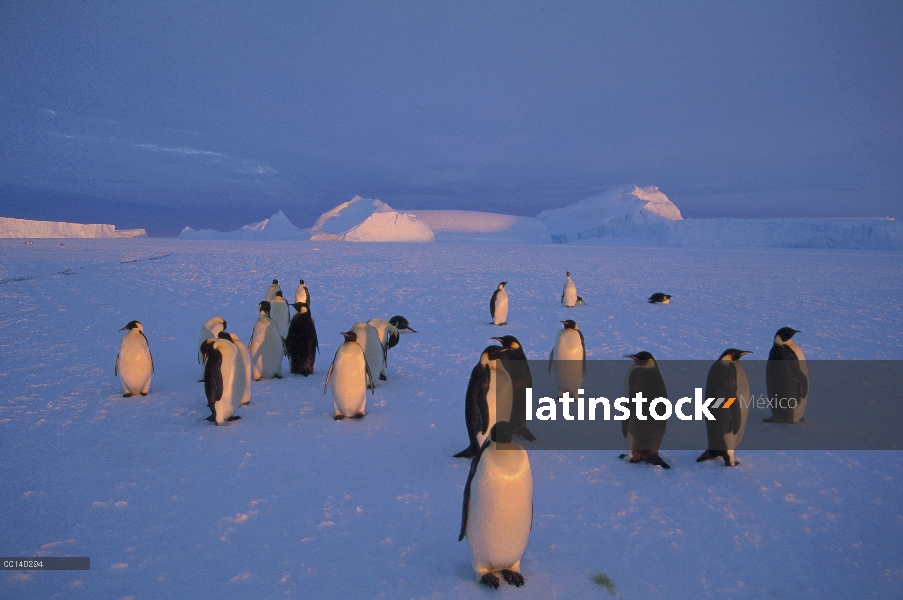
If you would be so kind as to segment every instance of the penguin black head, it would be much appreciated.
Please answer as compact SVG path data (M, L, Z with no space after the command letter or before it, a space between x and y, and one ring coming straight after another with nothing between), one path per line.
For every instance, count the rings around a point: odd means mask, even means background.
M304 281L302 278L299 283L300 285L304 285Z
M417 331L412 329L409 324L408 320L405 317L398 315L392 317L389 321L389 323L397 328L401 332L403 331L417 333Z
M274 284L278 285L278 279L273 279L272 282L272 284Z
M504 352L508 352L508 349L500 346L492 345L485 348L481 354L481 358L485 355L487 360L498 360Z
M295 309L298 312L302 312L302 308L304 309L308 309L308 304L303 302L297 302L292 305Z
M490 338L498 341L507 349L515 348L520 348L521 346L519 342L515 336L509 335L498 337Z
M568 272L570 271L566 272L566 276L569 277L570 277L570 272Z
M270 302L266 301L261 301L258 306L259 311L264 313L269 316L271 310L271 306Z
M214 339L207 339L201 344L200 349L205 362L208 356L213 349L214 345Z
M739 360L743 356L747 354L751 354L752 351L741 350L733 348L729 348L720 355L719 360L724 359L728 357L733 361Z
M357 334L353 331L342 332L346 343L357 342Z
M569 320L560 321L564 324L564 329L577 329L577 325L575 321L569 319Z
M789 327L783 327L777 331L775 335L780 338L783 342L789 341L795 334L800 332L799 330L795 330Z
M283 297L283 295L281 291L277 291L275 295L278 297Z
M512 443L514 431L510 423L505 421L499 421L494 424L490 432L490 437L492 441L498 444L503 444Z
M634 360L636 364L642 364L650 360L654 361L655 360L651 353L646 351L642 351L632 355L625 355L625 357L630 358Z
M224 330L225 331L220 331L217 336L219 339L223 339L228 341L232 341L231 335L227 332Z
M143 331L143 327L141 323L137 321L133 320L123 327L120 331L126 330L139 329L139 331Z
M498 286L499 289L503 288L508 282L504 281L502 282L500 282Z

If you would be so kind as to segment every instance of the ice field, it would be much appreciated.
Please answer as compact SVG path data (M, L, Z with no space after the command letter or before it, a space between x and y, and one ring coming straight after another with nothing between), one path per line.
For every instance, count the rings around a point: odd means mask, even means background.
M660 359L715 359L728 346L752 350L764 360L779 326L793 326L808 359L903 359L903 253L873 250L846 250L442 244L147 240L1 240L0 251L0 554L6 556L91 556L91 571L0 572L0 598L624 598L903 598L903 452L736 452L742 466L729 470L719 462L695 463L696 452L662 449L672 470L618 461L616 452L530 452L534 486L534 523L522 564L525 586L490 589L475 581L466 542L457 542L468 461L451 457L468 444L462 411L469 373L492 336L515 334L531 359L547 358L562 319L574 319L585 334L588 358L613 359L645 349ZM274 277L289 297L301 277L308 283L321 349L313 376L290 375L253 384L250 406L237 410L242 419L222 428L210 425L195 347L201 323L217 313L246 344L257 316L256 306ZM389 352L388 378L368 400L366 418L336 422L322 384L335 350L352 323L403 314L415 330ZM143 323L156 366L149 396L125 398L113 369L123 325L134 319ZM490 326L488 300L499 281L506 281L511 306L506 327ZM565 271L571 272L586 305L567 310L559 302ZM645 298L658 291L674 295L669 306L649 305Z

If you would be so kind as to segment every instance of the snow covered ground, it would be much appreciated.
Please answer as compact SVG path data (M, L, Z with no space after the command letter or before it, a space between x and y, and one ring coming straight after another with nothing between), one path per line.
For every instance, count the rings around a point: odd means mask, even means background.
M510 333L521 339L529 358L546 358L564 317L578 321L591 358L614 358L644 349L661 358L713 359L729 345L766 355L776 328L787 325L803 331L796 338L810 359L903 359L903 263L900 252L790 249L625 248L569 245L351 244L140 239L43 241L0 241L0 555L91 556L91 571L0 573L0 596L7 598L625 598L898 598L903 596L903 453L894 452L739 452L740 468L694 463L697 451L662 451L673 470L623 463L614 452L531 452L536 517L522 566L526 587L491 590L475 582L465 542L456 542L468 462L451 456L467 444L462 405L469 372L491 336ZM250 407L237 411L244 418L225 428L209 425L194 347L201 323L216 313L246 342L256 318L256 305L272 279L307 282L322 349L314 375L255 383ZM360 421L334 422L322 380L343 331L359 320L403 314L420 333L405 335L389 356L389 377L368 401L368 415ZM113 369L122 327L133 318L143 322L157 368L149 396L125 399ZM509 327L489 326L488 300L497 282L509 281ZM558 303L566 269L571 271L586 306L566 310ZM645 303L656 290L674 295L670 307ZM614 594L592 580L602 573Z

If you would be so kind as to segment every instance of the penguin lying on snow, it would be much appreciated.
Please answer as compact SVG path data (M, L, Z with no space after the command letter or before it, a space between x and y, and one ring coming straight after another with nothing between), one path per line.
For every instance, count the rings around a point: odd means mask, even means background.
M369 387L372 395L374 389L371 373L367 365L363 349L358 342L357 335L353 330L342 333L346 341L339 347L329 368L324 386L324 395L332 377L332 392L336 421L347 417L354 418L361 418L365 416L366 392Z
M520 562L529 538L533 516L533 483L529 459L523 447L513 441L513 430L507 422L499 421L492 427L490 436L473 459L464 491L461 527L459 541L467 538L473 569L479 581L497 589L500 583L497 571L511 585L519 587L525 583L520 571Z
M651 409L651 401L658 397L667 398L667 392L659 369L651 353L643 351L626 357L632 359L634 363L629 370L624 384L628 391L624 395L632 400L640 391L648 402L644 404L646 420L640 420L633 409L628 420L622 421L622 433L627 441L629 454L621 454L619 458L628 458L630 463L646 462L653 465L659 465L666 469L671 467L657 454L665 433L667 421L653 419L649 413Z
M648 302L650 303L669 304L672 296L667 294L661 293L654 293L648 298Z
M499 415L505 420L510 418L512 395L511 379L507 372L499 363L500 355L509 351L503 347L493 345L485 348L477 365L473 368L465 396L465 422L470 442L469 446L453 456L460 458L472 458L477 454Z
M771 409L772 415L763 421L767 422L797 423L803 420L809 393L808 369L803 351L791 338L800 331L784 326L776 332L766 365L766 384L768 398L774 402ZM789 398L795 400L795 406L790 406Z
M148 343L143 331L143 325L137 321L131 321L119 331L128 331L121 339L120 349L115 361L114 374L119 376L124 390L123 397L129 397L136 394L147 396L154 369L153 362Z
M497 289L494 291L490 301L490 313L493 320L491 323L498 326L507 325L508 305L508 298L506 290L504 288L507 282L503 282L499 283Z
M742 439L745 430L749 407L748 401L750 397L749 384L743 368L738 361L743 356L752 352L730 348L723 352L719 358L710 368L707 378L705 392L705 398L717 398L734 399L728 407L711 411L715 417L715 421L705 420L709 448L697 458L697 463L718 457L723 458L725 466L735 466L741 464L734 458L734 451Z

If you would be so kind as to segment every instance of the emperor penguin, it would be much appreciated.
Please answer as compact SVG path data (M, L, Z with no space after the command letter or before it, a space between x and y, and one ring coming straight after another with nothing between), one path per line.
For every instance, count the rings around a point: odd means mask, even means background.
M234 414L236 404L240 403L241 393L241 381L236 381L237 376L240 380L242 375L241 358L228 333L222 331L219 338L207 340L200 347L205 360L205 366L204 389L211 415L205 419L213 422L217 425L221 425L228 421L233 421L240 418Z
M741 464L734 458L734 452L740 443L745 431L749 408L750 388L745 372L739 361L741 357L752 352L733 348L726 349L710 368L706 382L705 397L727 400L712 412L716 420L705 420L708 442L707 450L697 458L697 463L718 457L723 458L725 466L735 466Z
M768 397L772 404L772 415L763 421L768 422L798 423L803 420L809 393L809 384L808 369L803 351L791 338L800 331L784 326L776 332L766 365L766 384Z
M284 342L279 333L277 326L270 316L271 304L263 300L259 305L259 317L254 326L248 349L252 366L252 376L254 381L259 381L263 378L282 378L282 359L284 355Z
M576 286L571 277L570 272L566 272L566 280L561 298L561 302L568 308L576 306L578 301Z
M271 309L270 316L276 324L280 337L284 340L287 336L290 323L290 316L289 305L282 295L282 291L277 291L275 296L271 302Z
M653 293L648 299L649 304L650 303L669 304L672 296L667 294L661 293Z
M371 374L384 372L385 368L385 358L383 348L380 342L379 335L375 327L365 322L358 322L353 325L351 329L357 335L357 341L364 350L366 362ZM373 384L374 388L376 384L375 378Z
M265 294L265 301L270 302L275 298L277 292L281 291L278 281L278 279L273 279L271 284L268 288Z
M528 454L522 446L513 441L514 430L507 422L499 421L492 427L490 436L473 459L464 491L461 528L458 541L467 537L472 566L478 581L497 589L500 581L496 573L500 573L507 583L519 587L525 583L520 570L520 562L527 544L533 520L533 482Z
M526 425L526 389L533 387L532 375L523 349L517 338L511 335L492 338L498 340L507 351L500 355L502 366L510 376L512 389L512 402L510 415L507 419L515 434L520 436L529 441L535 441L535 437Z
M204 363L200 348L204 341L216 338L220 332L226 329L226 322L222 317L217 315L207 320L201 327L198 343L198 362L201 367L201 375L202 379L198 381L203 381L204 367Z
M369 320L368 324L372 325L377 331L384 355L383 362L383 367L379 375L379 380L386 380L386 374L388 350L394 347L398 344L401 334L408 333L418 333L411 328L407 319L399 315L395 315L388 321L376 318Z
M141 322L132 320L119 331L128 331L121 339L120 349L115 361L114 374L119 376L124 390L123 397L129 397L136 394L143 396L148 394L154 369L152 356Z
M484 349L477 365L473 368L465 396L465 422L470 443L468 447L453 456L457 458L472 458L478 453L500 414L504 420L510 417L513 393L510 376L504 368L500 368L499 361L501 354L509 351L503 347L492 345Z
M559 392L569 391L576 398L577 391L582 385L586 370L586 353L583 333L579 330L576 322L570 319L562 321L563 327L558 333L556 341L550 354L548 372L553 372Z
M317 333L311 313L307 304L303 302L296 302L293 306L296 312L291 321L285 343L286 349L290 364L290 372L302 375L306 377L313 373L316 355L319 351Z
M504 288L507 282L503 282L499 283L490 300L490 311L492 319L492 324L499 326L507 324L508 306L508 295Z
M360 418L365 416L366 394L368 387L373 392L372 377L365 358L363 349L358 342L357 335L354 331L342 332L345 340L339 347L329 368L324 386L324 395L332 376L332 394L335 412L334 419L339 420L346 418Z
M668 398L666 388L658 366L651 353L643 351L625 357L633 359L634 363L629 370L625 382L626 392L624 396L630 399L633 406L628 419L622 422L622 433L626 440L629 454L622 454L619 458L628 458L630 463L646 462L653 465L659 465L666 469L671 467L657 454L666 430L667 420L657 420L651 416L651 402L657 398ZM646 420L639 419L634 399L640 392L645 399L642 410ZM656 414L661 414L661 409L657 407Z
M294 303L303 303L310 307L310 298L309 291L303 279L301 279L297 288L296 287Z
M239 404L244 405L250 404L252 373L250 357L247 347L242 342L237 335L231 332L223 332L226 333L235 346L241 359L242 367L243 386Z

